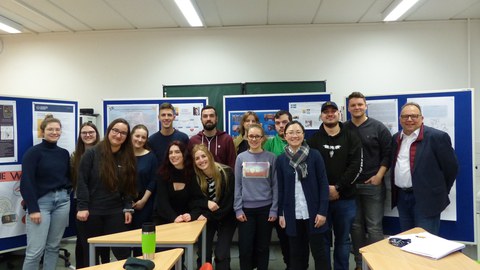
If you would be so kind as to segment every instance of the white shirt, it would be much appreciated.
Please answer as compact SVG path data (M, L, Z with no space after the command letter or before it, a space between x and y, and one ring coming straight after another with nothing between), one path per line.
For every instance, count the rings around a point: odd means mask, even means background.
M296 219L304 220L309 218L308 208L306 200L302 186L297 173L295 169L295 213Z
M401 143L396 162L395 167L394 175L395 179L395 185L400 188L408 188L412 187L412 180L410 164L410 148L412 144L418 137L420 130L421 129L417 129L409 135L406 135L402 130L401 137Z

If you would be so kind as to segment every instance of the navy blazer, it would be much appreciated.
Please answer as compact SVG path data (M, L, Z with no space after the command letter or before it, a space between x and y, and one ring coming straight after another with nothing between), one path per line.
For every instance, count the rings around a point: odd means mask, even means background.
M307 166L308 174L301 182L307 203L309 216L309 223L310 233L321 233L327 230L327 222L322 226L318 228L314 228L315 218L317 214L327 217L329 198L329 187L323 158L318 150L311 148L309 154L306 160ZM285 216L286 228L286 234L290 236L296 236L295 199L295 170L289 164L289 158L283 153L277 158L276 165L276 169L279 193L278 210L278 216Z
M412 184L416 205L421 213L427 217L435 216L441 213L450 203L448 195L457 175L458 169L458 163L454 149L452 147L451 140L448 134L442 131L423 125L422 124L417 140L412 145L410 151L410 162L412 178ZM392 136L392 150L393 156L391 170L392 196L392 208L396 206L398 189L395 184L394 174L396 162L401 142L400 136L401 131Z

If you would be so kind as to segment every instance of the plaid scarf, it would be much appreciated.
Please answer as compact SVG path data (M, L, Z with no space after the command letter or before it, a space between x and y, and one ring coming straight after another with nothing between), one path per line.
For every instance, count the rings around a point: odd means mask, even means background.
M307 165L305 162L308 156L310 148L304 141L301 146L298 149L296 153L293 153L289 146L285 146L285 153L286 155L289 159L289 165L293 167L297 173L297 174L301 175L302 179L306 177L308 173L307 169Z

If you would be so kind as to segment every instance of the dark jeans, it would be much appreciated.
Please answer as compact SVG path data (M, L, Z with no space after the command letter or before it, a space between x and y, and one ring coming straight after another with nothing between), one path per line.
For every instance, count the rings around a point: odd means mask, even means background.
M84 268L89 266L89 262L88 258L89 252L89 248L86 225L86 222L83 222L76 219L77 241L76 240L75 253L76 269ZM106 263L110 262L110 247L103 247L101 248L96 248L96 253L95 264Z
M122 232L127 230L127 226L125 224L125 218L123 213L117 213L119 214L101 215L90 215L86 223L87 238L110 234L115 233ZM117 260L122 260L130 257L131 249L129 248L121 248L119 247L115 248L111 247L112 251ZM89 257L87 252L86 256L88 261Z
M212 259L213 241L216 233L217 235L217 240L215 248L215 266L214 266L216 270L230 270L230 252L232 240L234 234L236 229L237 223L235 216L232 214L220 221L209 219L207 223L206 240L206 262L212 263ZM198 269L201 265L201 244L199 244L197 254L198 255L197 262Z
M433 234L438 235L439 231L440 223L440 214L430 217L426 217L419 212L415 205L416 203L415 198L413 192L406 192L400 189L398 195L397 208L399 213L399 217L400 227L402 232L411 229L415 227L420 227Z
M328 212L327 221L329 229L325 234L326 244L326 248L325 250L328 257L329 265L330 268L330 247L334 242L334 252L333 257L334 261L333 265L335 270L349 270L349 259L351 247L350 233L356 213L356 206L355 199L342 199L340 200L330 201ZM334 236L334 241L332 241L332 229Z
M289 237L290 252L291 260L290 269L295 270L304 270L308 269L310 250L310 248L314 259L316 270L323 270L328 269L328 260L326 256L327 252L325 252L325 237L323 233L313 234L309 234L309 220L296 220L296 236Z
M248 221L238 223L238 229L239 237L238 242L239 248L240 270L252 270L254 264L253 255L255 255L258 270L268 270L269 256L269 247L271 239L271 232L274 225L273 222L268 221L270 209L270 205L257 208L244 208L243 210Z

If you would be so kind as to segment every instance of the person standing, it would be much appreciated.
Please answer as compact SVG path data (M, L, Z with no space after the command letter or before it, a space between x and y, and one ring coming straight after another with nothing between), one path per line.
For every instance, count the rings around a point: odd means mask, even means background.
M355 191L355 183L362 169L361 165L362 161L361 141L355 134L346 129L340 121L340 114L336 103L329 101L322 104L320 117L323 122L318 130L308 141L309 147L319 150L323 158L327 172L327 176L329 183L329 205L327 219L329 230L326 234L326 252L330 263L330 246L332 246L332 229L334 234L334 254L333 258L335 270L349 270L349 256L351 249L350 231L356 214Z
M269 261L269 247L273 225L277 218L278 198L278 189L276 176L274 171L275 165L275 154L262 150L262 145L264 134L264 130L260 125L252 124L248 128L246 133L249 145L249 150L241 153L237 158L235 166L235 181L234 210L238 223L240 270L252 270L256 264L258 270L267 270Z
M23 270L35 270L40 268L40 261L43 255L43 270L55 270L59 254L59 245L68 223L70 207L70 191L72 187L70 177L70 159L68 151L56 145L62 133L61 121L51 115L47 115L40 125L41 134L43 138L41 143L31 147L24 155L22 162L22 174L20 182L20 192L24 200L27 212L26 223L27 246L23 266Z
M316 149L311 149L304 141L305 128L296 120L287 124L285 128L285 137L288 143L284 154L279 156L276 163L276 168L279 191L279 223L281 227L286 229L286 233L289 237L290 253L290 268L296 270L307 270L310 252L310 247L315 263L315 270L328 269L328 261L326 255L324 234L328 228L326 221L328 206L329 190L325 167L322 156Z
M201 109L201 120L204 129L197 134L191 137L189 142L188 149L191 150L195 144L204 144L212 154L216 162L229 166L232 168L235 166L236 152L232 137L225 132L217 130L218 118L215 107L208 105Z
M125 231L128 229L127 225L131 223L133 210L132 205L133 200L136 196L135 180L136 176L136 162L134 154L129 124L125 119L119 118L112 121L107 128L106 137L96 146L86 151L81 160L78 174L77 197L77 220L86 222L87 238ZM130 256L130 248L112 248L112 252L118 260L125 259Z
M176 140L188 145L189 137L184 133L174 128L173 125L176 115L175 108L169 103L165 102L160 105L158 118L161 124L161 129L157 132L151 135L148 139L148 145L156 156L158 165L161 166L163 163L167 149L170 143Z
M213 156L203 144L197 144L192 148L192 153L197 181L203 194L207 200L208 204L206 211L203 214L207 219L206 261L212 263L212 259L213 241L216 233L217 237L215 251L215 269L220 270L230 270L230 250L233 236L236 229L236 219L233 210L234 176L232 168L222 164L215 162ZM196 263L200 268L200 255ZM201 255L201 248L197 251Z
M234 144L237 155L242 152L248 150L248 142L246 138L245 133L246 129L252 124L257 123L255 124L260 124L258 116L255 112L251 111L247 111L242 117L240 122L239 129L239 135L233 139Z
M414 227L420 227L433 234L438 235L439 231L441 213L450 203L448 196L458 172L458 161L449 136L447 133L424 125L421 107L417 103L409 102L401 107L400 120L402 130L396 133L392 139L392 151L393 155L391 172L392 190L392 207L397 206L401 230L405 231Z
M153 215L154 197L156 186L157 158L148 148L148 130L146 126L142 124L140 124L133 127L131 132L132 136L132 142L136 159L136 171L137 179L136 177L137 196L133 204L133 208L135 211L133 215L132 225L132 229L141 229L144 222L153 222ZM134 248L133 250L134 256L142 256L141 248Z
M269 139L265 142L263 146L264 150L274 153L277 157L285 152L285 148L287 144L284 131L287 124L292 121L292 116L289 111L283 110L279 110L274 116L275 129L277 133L274 137ZM283 229L277 221L275 227L277 234L279 240L284 262L287 270L290 269L290 255L289 240L284 228Z
M391 151L391 135L389 131L383 123L366 115L367 105L365 97L361 92L352 92L348 98L348 110L351 115L351 119L345 123L345 127L357 134L361 140L363 153L363 169L357 181L356 188L356 198L357 210L351 233L353 249L356 265L356 269L361 269L362 265L362 257L359 251L360 248L384 239L382 219L383 221L384 210L385 194L386 190L383 178L390 165Z
M81 125L77 140L75 151L71 154L71 161L72 169L71 167L73 188L75 192L74 208L76 212L77 201L76 196L77 182L78 170L81 158L85 152L87 150L95 146L100 141L96 125L90 122L86 122ZM76 269L84 268L90 266L86 255L89 253L89 246L87 240L87 234L85 222L75 219L77 234L77 239L75 247L75 255ZM96 259L97 265L101 258L102 263L106 263L110 261L109 257L110 250L108 247L99 249L98 257Z

